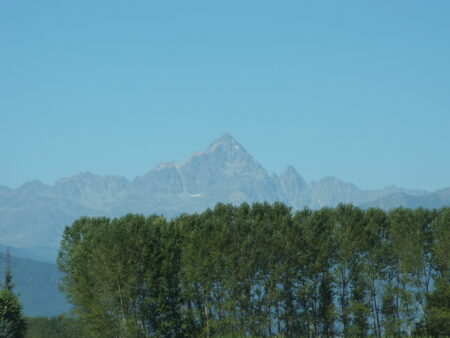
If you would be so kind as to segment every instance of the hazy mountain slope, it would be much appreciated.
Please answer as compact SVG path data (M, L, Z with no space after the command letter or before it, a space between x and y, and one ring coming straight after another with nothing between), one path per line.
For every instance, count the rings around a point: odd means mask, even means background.
M23 307L24 314L27 316L53 316L58 315L69 310L70 306L67 302L64 295L58 290L58 284L61 277L60 273L54 264L40 262L28 259L11 256L11 269L13 276L13 281L15 286L14 291L18 295ZM4 276L4 265L5 257L3 252L0 252L0 276Z
M450 188L445 188L431 193L416 195L409 194L405 192L396 192L379 198L361 205L364 208L372 207L376 207L384 209L390 209L398 207L419 208L439 208L450 205Z
M344 182L335 177L327 177L317 182L311 182L309 187L318 200L320 206L328 206L333 207L340 203L352 203L357 205L365 202L368 198L367 194L353 184Z
M26 189L22 187L6 194L2 194L0 198L0 244L9 245L21 248L29 248L29 251L43 251L35 257L50 256L53 261L59 244L60 238L65 225L70 225L76 219L83 215L88 215L92 216L102 214L100 210L89 209L72 201L63 198L53 197L49 194L45 186L42 193L35 189L41 184L35 183Z
M0 194L9 192L13 189L11 189L8 187L1 185L0 186Z
M129 183L126 178L119 176L102 176L94 175L89 172L84 172L70 178L66 178L57 180L52 188L51 193L53 196L65 198L75 202L90 209L109 210L112 204L121 199L121 193L125 190Z
M5 252L8 248L11 254L11 255L18 258L22 258L33 259L38 261L42 261L54 264L54 259L49 260L45 255L41 256L37 256L35 252L31 250L7 246L0 244L0 252ZM0 262L2 265L3 263L4 262Z
M359 188L354 184L345 182L335 177L327 177L315 182L311 182L309 186L312 192L317 199L320 206L328 206L333 207L341 203L351 203L357 205L364 205L372 201L379 200L387 206L392 207L398 205L390 196L394 194L405 194L405 196L423 196L428 193L425 191L404 189L391 186L382 189L372 190L364 190ZM408 203L409 198L405 198L403 203ZM383 202L382 202L385 197L389 199ZM392 201L392 206L391 205L389 201Z

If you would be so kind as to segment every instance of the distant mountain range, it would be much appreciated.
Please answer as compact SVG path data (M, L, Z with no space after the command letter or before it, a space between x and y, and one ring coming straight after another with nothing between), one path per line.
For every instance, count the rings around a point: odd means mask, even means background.
M280 176L274 174L270 175L230 134L225 134L210 145L207 150L193 155L183 163L174 162L161 164L142 176L131 181L119 176L100 176L85 172L69 178L58 179L53 185L46 185L38 181L31 181L16 189L0 186L0 244L9 245L35 254L37 258L44 258L54 261L63 228L81 216L118 216L126 213L161 214L171 217L181 213L201 211L220 202L238 204L242 202L273 201L282 201L296 209L307 207L315 209L325 206L335 206L339 203L351 203L364 208L377 207L388 209L401 206L435 208L450 205L450 187L433 192L403 189L392 186L377 190L363 190L351 183L344 182L334 177L327 177L317 182L307 183L293 166L288 166Z
M10 259L14 287L13 292L17 294L23 307L24 314L31 317L38 316L55 316L70 310L70 306L67 302L65 297L57 287L61 278L61 274L55 265L49 263L11 256ZM2 278L0 285L3 283L5 255L3 249L0 252L0 275Z

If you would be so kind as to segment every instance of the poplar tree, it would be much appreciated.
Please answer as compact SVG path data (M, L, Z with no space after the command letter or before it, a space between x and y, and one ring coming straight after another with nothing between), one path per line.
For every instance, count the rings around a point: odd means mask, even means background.
M431 225L433 231L434 239L432 249L436 274L436 283L434 291L429 294L427 298L427 304L425 316L425 323L426 333L435 336L450 336L450 244L450 208L444 208Z
M58 262L64 276L62 287L75 307L87 336L98 337L275 336L295 337L302 336L355 336L448 335L450 311L450 208L434 210L400 208L387 212L380 209L362 210L351 205L339 205L336 209L324 208L314 211L306 209L295 212L282 203L244 203L239 206L220 204L199 214L184 214L169 221L159 216L128 215L118 219L96 218L81 218L65 229Z

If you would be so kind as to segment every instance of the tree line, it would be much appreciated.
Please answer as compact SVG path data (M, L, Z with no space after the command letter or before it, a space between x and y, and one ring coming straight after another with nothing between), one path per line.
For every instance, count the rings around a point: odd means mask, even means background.
M245 204L238 206L220 204L199 214L185 214L170 220L156 214L148 217L132 214L113 219L103 217L81 218L65 229L57 262L63 274L62 288L72 303L85 335L91 337L144 337L237 336L241 335L298 337L329 336L387 336L418 335L427 336L450 335L450 208L435 210L400 208L388 211L374 208L363 210L351 205L340 205L335 208L293 210L282 203L258 203L251 205Z

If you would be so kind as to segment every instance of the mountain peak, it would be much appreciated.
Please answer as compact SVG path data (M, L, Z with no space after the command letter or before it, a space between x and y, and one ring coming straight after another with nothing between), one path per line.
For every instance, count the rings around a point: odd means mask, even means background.
M19 189L28 189L33 188L33 189L37 188L39 189L45 186L44 185L40 180L33 180L25 183L21 186L20 185Z
M79 177L83 178L87 177L91 177L96 176L89 171L81 171L77 173L73 176L75 177Z
M210 144L209 148L221 145L234 145L239 143L228 133L224 133L224 134Z
M222 137L218 137L220 138L215 141L230 142L236 142L234 138L227 132L225 132L225 133L220 136Z
M236 151L240 152L247 153L243 147L228 133L224 133L221 137L212 142L209 146L207 150L207 152L211 152L215 151L220 148L227 149L225 150L236 152Z
M39 180L33 180L28 182L27 182L18 188L19 191L24 191L37 193L46 192L50 188L49 186L44 184Z
M297 171L292 165L288 165L284 171L283 172L280 178L283 185L285 185L286 190L287 189L291 189L293 188L299 190L303 190L307 188L307 184Z
M290 165L288 165L283 172L282 175L283 176L287 177L288 176L294 177L298 177L300 176L294 166Z

